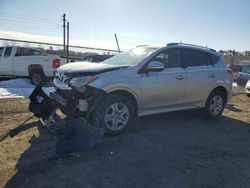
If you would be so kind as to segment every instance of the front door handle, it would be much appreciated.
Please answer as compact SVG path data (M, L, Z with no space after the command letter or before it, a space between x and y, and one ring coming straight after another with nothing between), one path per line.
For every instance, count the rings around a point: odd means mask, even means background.
M176 79L181 80L185 79L185 77L181 75L179 75L175 77Z
M210 79L211 78L215 78L217 76L213 73L211 74L209 74Z

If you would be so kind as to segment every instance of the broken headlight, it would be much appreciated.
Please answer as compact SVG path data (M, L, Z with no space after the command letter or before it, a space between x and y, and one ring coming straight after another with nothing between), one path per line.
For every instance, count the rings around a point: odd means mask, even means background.
M79 92L84 93L86 90L85 86L90 83L98 79L98 77L79 77L71 79L70 83L69 81L69 86L74 89L78 91Z

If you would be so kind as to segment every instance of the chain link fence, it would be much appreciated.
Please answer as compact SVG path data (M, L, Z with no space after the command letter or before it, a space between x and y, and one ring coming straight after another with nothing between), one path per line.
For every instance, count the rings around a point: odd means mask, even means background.
M114 49L99 48L74 45L64 47L64 45L59 43L53 43L54 41L34 41L0 37L0 114L15 112L24 112L28 110L28 102L27 98L37 85L41 85L49 91L53 89L52 78L53 80L53 71L64 64L69 63L83 61L96 62L100 62L118 53L118 51Z

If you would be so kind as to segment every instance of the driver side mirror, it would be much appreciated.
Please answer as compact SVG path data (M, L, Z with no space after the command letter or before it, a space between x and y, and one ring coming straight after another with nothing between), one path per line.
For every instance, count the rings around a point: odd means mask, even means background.
M161 62L157 61L150 61L152 62L148 62L150 63L148 64L146 69L148 70L146 71L157 72L161 71L165 69L165 65Z

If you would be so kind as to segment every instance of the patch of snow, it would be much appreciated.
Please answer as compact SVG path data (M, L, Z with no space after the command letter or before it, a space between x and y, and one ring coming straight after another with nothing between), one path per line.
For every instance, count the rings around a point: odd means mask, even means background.
M9 79L11 80L1 81L0 82L0 88L34 88L35 86L31 83L29 79Z
M32 85L29 79L11 79L13 80L1 81L0 82L0 98L27 98L31 94L35 87L36 86ZM48 94L55 91L54 87L43 87L43 90Z

